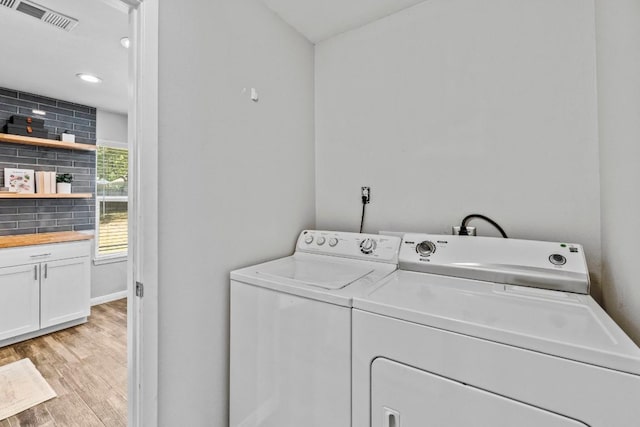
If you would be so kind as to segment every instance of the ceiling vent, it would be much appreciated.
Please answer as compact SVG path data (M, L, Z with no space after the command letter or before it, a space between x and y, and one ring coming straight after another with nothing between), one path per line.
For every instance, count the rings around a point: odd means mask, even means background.
M26 14L42 21L48 24L67 31L70 31L75 28L78 23L78 20L67 16L27 0L0 0L0 6L4 6Z

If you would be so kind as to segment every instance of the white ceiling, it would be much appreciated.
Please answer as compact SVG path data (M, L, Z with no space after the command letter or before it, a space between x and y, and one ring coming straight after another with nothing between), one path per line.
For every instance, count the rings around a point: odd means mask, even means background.
M70 32L58 29L17 11L0 6L0 39L4 40L0 65L0 86L92 106L110 111L126 113L128 101L128 51L121 47L120 39L128 34L128 15L118 0L34 0L39 4L79 20L78 26ZM420 0L262 0L265 4L307 38L315 43L349 30L356 28L424 1ZM80 72L96 74L104 80L101 84L92 85L78 79L75 75Z
M265 4L309 40L315 43L352 29L359 27L417 4L426 0L262 0Z
M110 0L34 0L38 4L79 20L79 24L70 32L59 29L15 10L0 6L0 40L4 40L0 65L0 86L64 100L116 112L126 113L128 102L128 51L121 46L120 39L128 34L128 16L125 9L112 6L119 4ZM76 73L91 73L103 78L103 83L91 85L77 78Z

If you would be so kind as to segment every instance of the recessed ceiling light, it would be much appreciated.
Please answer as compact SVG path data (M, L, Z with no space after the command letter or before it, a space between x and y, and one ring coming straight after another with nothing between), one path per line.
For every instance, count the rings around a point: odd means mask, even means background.
M33 114L44 116L46 115L46 112L42 110L34 109L32 111Z
M123 47L127 49L130 47L130 40L128 37L124 37L120 39L120 42Z
M75 75L81 79L87 82L94 83L98 83L102 82L102 79L96 76L89 74L83 73L79 73Z

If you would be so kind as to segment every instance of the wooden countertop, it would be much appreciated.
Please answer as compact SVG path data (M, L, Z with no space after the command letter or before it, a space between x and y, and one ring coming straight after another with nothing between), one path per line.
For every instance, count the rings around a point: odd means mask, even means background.
M43 233L35 234L30 234L6 236L0 236L0 248L7 248L27 246L59 243L89 240L93 239L93 235L72 231L66 232Z

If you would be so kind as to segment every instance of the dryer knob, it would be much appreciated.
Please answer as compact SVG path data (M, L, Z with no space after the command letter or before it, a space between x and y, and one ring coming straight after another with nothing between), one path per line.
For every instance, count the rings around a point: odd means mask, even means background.
M436 249L436 247L434 243L430 241L423 241L416 246L416 250L418 254L425 257L429 256L434 253L435 253Z
M320 237L318 238L316 243L320 246L324 244L326 240L325 239L324 237Z
M310 244L312 243L314 239L313 235L309 235L305 237L305 240L304 240L306 244Z
M563 265L567 263L566 257L560 254L553 254L549 257L549 261L553 264L556 265Z
M338 244L338 239L336 238L330 238L329 242L329 246L334 247Z
M361 242L360 247L362 253L365 254L370 254L374 251L376 247L376 243L374 239L366 238Z

